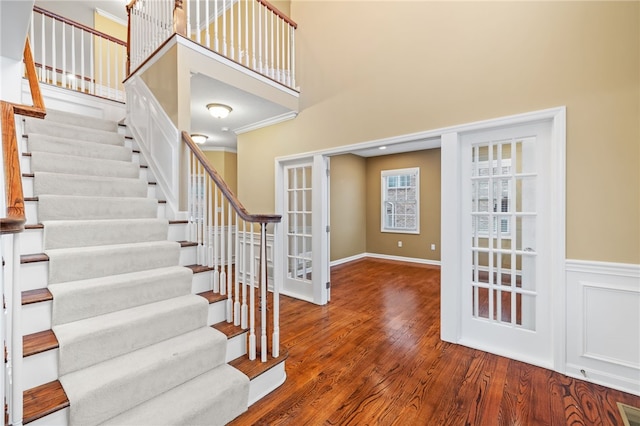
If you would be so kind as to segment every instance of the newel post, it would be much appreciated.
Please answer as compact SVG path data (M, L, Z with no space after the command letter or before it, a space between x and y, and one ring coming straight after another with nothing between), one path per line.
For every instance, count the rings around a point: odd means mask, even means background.
M186 14L183 8L183 0L175 0L174 6L173 17L173 29L174 33L184 36L188 35L187 34L186 27Z

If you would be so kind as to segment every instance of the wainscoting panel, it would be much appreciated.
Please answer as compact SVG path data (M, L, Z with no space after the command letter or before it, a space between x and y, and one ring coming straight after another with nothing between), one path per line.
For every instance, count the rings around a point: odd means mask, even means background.
M571 376L580 378L640 396L640 265L636 265L567 260L566 264L567 288L567 356L566 373Z

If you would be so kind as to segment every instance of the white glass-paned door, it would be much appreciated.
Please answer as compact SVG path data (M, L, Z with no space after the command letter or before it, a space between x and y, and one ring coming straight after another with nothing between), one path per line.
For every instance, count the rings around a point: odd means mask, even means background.
M549 365L552 361L552 349L550 327L549 239L544 232L548 226L549 192L548 172L544 160L549 149L549 125L541 124L514 127L505 129L479 132L462 136L462 218L463 238L467 241L463 246L463 263L462 312L462 339L481 349L540 365Z
M313 235L312 220L313 216L312 163L284 166L285 206L284 222L285 236L285 256L286 260L284 290L285 293L292 293L304 299L313 299Z

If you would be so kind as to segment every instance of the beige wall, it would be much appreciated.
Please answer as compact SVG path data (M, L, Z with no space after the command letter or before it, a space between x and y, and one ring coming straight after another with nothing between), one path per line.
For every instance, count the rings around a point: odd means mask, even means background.
M366 170L367 196L366 220L367 236L366 252L373 253L440 261L440 149L433 149L403 154L399 154L368 158ZM420 234L415 234L381 232L381 171L390 170L417 167L420 171ZM430 249L431 243L436 245L435 252ZM398 241L402 241L402 247L398 247Z
M567 108L567 258L640 263L640 65L640 2L396 2L294 1L291 5L291 18L296 21L297 77L301 89L300 114L295 120L240 136L238 149L239 195L251 211L274 211L274 157L306 152L563 105Z
M236 153L224 151L204 151L205 155L211 164L224 180L232 191L237 195L237 157Z
M330 261L337 260L361 254L366 252L366 199L367 193L366 162L364 158L349 154L331 157L330 162L330 218L331 222Z
M174 46L156 62L151 65L145 72L141 74L141 78L162 106L167 115L176 126L180 129L179 124L178 70L177 57L178 51L177 46Z

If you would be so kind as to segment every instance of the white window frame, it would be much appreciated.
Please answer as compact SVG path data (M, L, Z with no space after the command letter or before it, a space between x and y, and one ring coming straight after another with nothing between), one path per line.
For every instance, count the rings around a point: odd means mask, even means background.
M420 178L419 167L415 167L413 168L407 168L391 170L385 170L381 171L381 232L391 233L420 234ZM415 177L415 227L411 228L405 228L391 227L387 226L387 208L391 202L387 200L388 186L388 177L404 177L402 176Z

